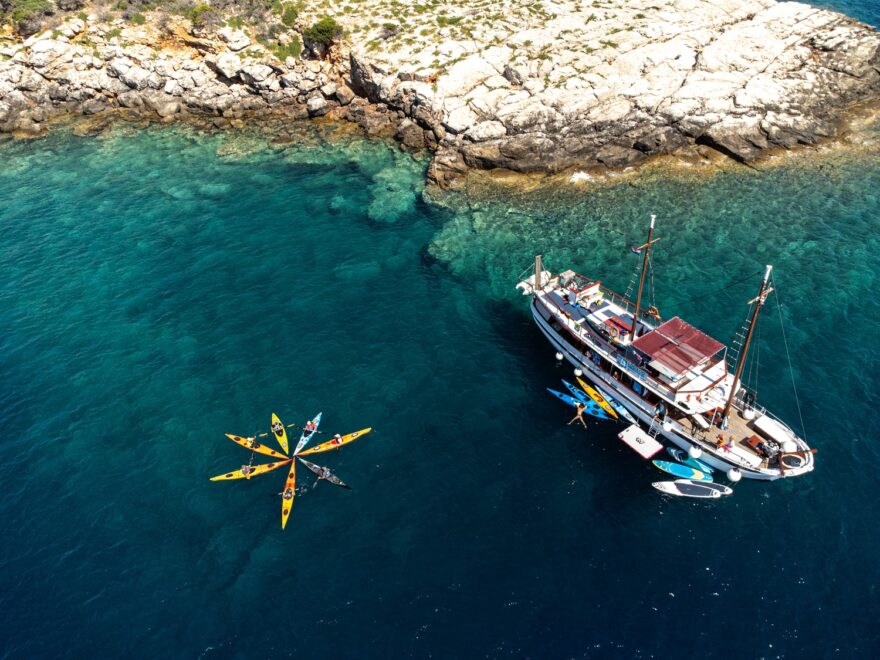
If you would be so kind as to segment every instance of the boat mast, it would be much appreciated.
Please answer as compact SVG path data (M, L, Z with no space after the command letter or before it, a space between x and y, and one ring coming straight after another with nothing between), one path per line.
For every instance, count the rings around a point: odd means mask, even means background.
M535 265L534 288L535 292L541 291L542 287L542 273L543 269L542 260L542 255L538 254L535 258Z
M742 351L739 357L732 384L731 391L721 417L722 423L728 416L736 394L755 327L755 323L759 310L763 305L767 296L773 288L768 288L769 279L772 269L772 265L767 265L758 296L752 301L754 305Z
M634 341L636 333L641 300L646 273L649 254L652 242L652 236L654 228L656 216L652 214L651 221L646 244L643 246L644 252L643 262L636 302L632 325L630 333L630 342Z

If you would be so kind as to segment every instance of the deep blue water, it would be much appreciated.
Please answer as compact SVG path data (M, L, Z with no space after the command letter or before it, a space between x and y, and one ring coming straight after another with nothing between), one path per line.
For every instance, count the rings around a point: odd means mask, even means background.
M40 141L0 144L0 426L0 507L6 537L0 548L0 647L3 657L425 657L671 657L871 657L880 651L876 506L879 311L876 304L880 169L876 154L818 160L765 171L733 170L709 178L646 175L608 187L581 188L561 195L497 193L456 212L422 202L424 164L382 143L309 141L273 148L248 133L206 137L181 129L149 129L84 139L61 133ZM588 432L563 426L569 413L543 391L563 376L512 286L537 249L554 269L571 266L625 290L634 264L626 246L641 239L649 213L658 214L656 301L726 342L742 318L758 277L696 302L686 302L775 264L781 308L769 304L760 342L760 399L798 425L777 317L784 317L809 440L819 448L817 471L805 478L775 483L741 483L732 498L708 504L663 499L649 485L661 475L617 442L614 427L593 424ZM313 482L306 470L287 531L280 531L278 497L284 470L246 482L210 483L207 477L238 467L248 455L222 435L266 430L272 410L290 424L321 411L330 432L374 426L373 434L320 460L355 488L350 492Z
M875 27L880 26L880 3L875 0L812 0L809 4L834 10L855 18Z

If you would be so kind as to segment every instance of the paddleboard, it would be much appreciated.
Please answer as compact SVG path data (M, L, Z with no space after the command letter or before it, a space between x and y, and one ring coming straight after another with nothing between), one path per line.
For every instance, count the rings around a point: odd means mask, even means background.
M728 496L733 494L733 489L725 485L713 482L697 482L686 479L680 479L675 481L675 483L684 484L696 484L702 487L710 488L717 491L723 496Z
M284 490L282 492L282 529L285 529L289 517L292 509L293 500L295 496L296 476L296 462L292 461L285 484ZM290 498L286 500L285 495L289 490Z
M592 401L585 401L581 399L577 399L573 397L554 390L550 388L546 388L549 392L572 407L576 407L579 403L585 406L584 412L600 419L609 419L608 417L596 403Z
M298 454L306 445L316 433L320 424L322 416L322 412L319 412L315 418L311 420L314 426L313 432L308 433L303 431L295 448L294 455Z
M255 476L269 472L278 468L292 461L292 458L288 458L282 461L275 462L254 466L252 471L247 475L242 472L242 470L238 470L210 478L211 481L228 480L243 479L241 478L249 479Z
M598 388L594 388L581 378L577 378L578 383L586 390L588 388L593 389L598 395L602 396L607 403L616 411L618 415L633 424L638 424L638 422L634 416L622 405L615 399L607 394L607 392Z
M229 439L245 448L264 455L280 459L286 459L287 457L283 454L260 443L254 438L247 438L231 434L225 434Z
M303 451L300 455L306 455L320 453L336 449L356 440L365 435L371 432L372 428L367 428L336 438L335 438L307 450Z
M286 430L278 416L274 413L272 413L270 427L275 437L285 454L289 452L288 445L288 440Z
M687 479L691 479L701 481L712 481L712 476L688 466L673 462L657 460L652 460L653 465L659 469L680 478Z
M665 494L671 495L697 498L714 499L721 497L721 493L700 483L683 480L672 481L652 482L653 487Z
M667 447L667 452L678 462L709 474L713 473L714 469L698 459L691 458L687 452L679 448L673 447Z
M320 477L323 472L323 468L315 464L298 457L298 460L306 466L310 470ZM334 475L331 472L327 477L323 477L323 479L335 485L351 490L351 488Z

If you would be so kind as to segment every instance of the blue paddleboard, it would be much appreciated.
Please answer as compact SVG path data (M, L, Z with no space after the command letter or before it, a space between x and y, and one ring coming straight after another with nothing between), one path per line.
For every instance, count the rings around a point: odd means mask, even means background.
M704 472L708 474L712 474L714 470L710 466L699 460L690 457L688 453L678 448L672 447L667 447L667 452L678 462Z
M682 465L678 463L666 461L652 460L654 466L663 471L675 476L686 479L690 479L700 481L713 481L711 476L701 471L688 466Z
M604 412L594 401L592 406L589 404L557 391L547 388L548 392L549 392L564 402L573 407L576 407L578 403L582 403L586 406L584 412L592 416L602 419L608 419Z

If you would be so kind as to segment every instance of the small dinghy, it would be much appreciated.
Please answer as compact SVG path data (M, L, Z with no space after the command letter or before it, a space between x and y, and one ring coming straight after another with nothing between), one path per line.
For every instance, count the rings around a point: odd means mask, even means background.
M717 484L711 484L703 482L699 482L683 479L672 481L653 482L652 484L657 490L669 495L708 499L715 499L722 497L722 492L712 486L717 486Z

